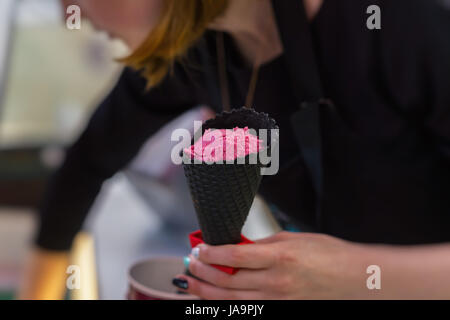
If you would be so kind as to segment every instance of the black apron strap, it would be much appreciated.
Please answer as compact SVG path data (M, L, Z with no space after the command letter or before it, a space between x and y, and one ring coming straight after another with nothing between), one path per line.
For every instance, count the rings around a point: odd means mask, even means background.
M323 91L314 52L312 40L309 28L309 23L302 0L273 0L273 6L278 24L280 35L284 48L284 56L296 99L298 103L299 110L293 114L291 120L297 141L302 151L304 162L310 173L317 198L317 218L320 222L320 206L323 189L321 132L320 127L320 107L323 100Z
M211 106L215 112L219 113L225 110L225 105L224 105L220 86L216 85L220 82L217 65L219 63L213 59L207 41L212 41L212 39L216 40L216 32L211 31L207 31L207 36L201 38L198 46L199 50L199 56L202 63L202 67L206 69L206 74L208 78L206 82L207 84L209 94L210 92L212 105ZM216 49L216 45L212 46ZM208 37L208 40L205 38Z

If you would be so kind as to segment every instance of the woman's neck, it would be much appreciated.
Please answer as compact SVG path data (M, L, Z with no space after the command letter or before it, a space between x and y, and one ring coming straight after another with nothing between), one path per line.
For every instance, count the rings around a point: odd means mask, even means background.
M229 5L224 15L213 22L210 26L211 29L230 33L235 41L241 52L249 64L254 65L260 65L275 58L283 52L283 46L278 31L275 15L272 6L272 0L229 0ZM309 19L312 19L318 12L322 4L323 0L304 0L305 6ZM274 0L277 1L286 1L284 0Z
M309 20L311 20L317 15L321 8L323 4L324 0L304 0L304 4L306 12L307 15Z
M229 5L225 14L210 25L211 29L230 33L235 41L241 52L249 64L261 64L272 59L282 53L283 50L281 41L279 37L275 18L271 2L271 0L229 0Z

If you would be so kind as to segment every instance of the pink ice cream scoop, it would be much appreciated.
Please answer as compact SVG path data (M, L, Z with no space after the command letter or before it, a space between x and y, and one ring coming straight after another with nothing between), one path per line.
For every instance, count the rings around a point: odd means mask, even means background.
M192 158L207 162L232 161L238 158L244 157L250 154L258 153L259 151L263 150L262 141L256 136L250 133L248 127L242 128L235 127L234 129L207 129L199 140L194 144L183 151Z

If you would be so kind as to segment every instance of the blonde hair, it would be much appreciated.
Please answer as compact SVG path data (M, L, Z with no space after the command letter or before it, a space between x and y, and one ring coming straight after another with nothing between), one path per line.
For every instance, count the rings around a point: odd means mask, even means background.
M209 24L225 12L228 4L228 0L164 0L164 7L158 24L149 34L144 43L129 56L119 60L129 66L142 71L143 76L147 79L149 88L156 86L165 78L174 62L182 57L193 44L202 36Z

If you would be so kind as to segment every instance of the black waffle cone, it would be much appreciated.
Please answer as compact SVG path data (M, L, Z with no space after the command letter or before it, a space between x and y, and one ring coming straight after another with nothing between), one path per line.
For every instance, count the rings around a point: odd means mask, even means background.
M249 163L249 155L245 160L245 164L238 163L230 164L208 164L203 162L198 164L189 163L189 155L183 154L184 170L190 190L203 238L205 242L212 245L235 244L240 242L242 229L262 179L261 172L262 164L258 161L254 164ZM257 131L261 129L278 129L274 120L264 113L258 113L250 109L242 108L227 112L221 113L214 118L205 122L202 127L203 132L208 128L224 129L241 128L248 127ZM265 143L269 148L270 155L270 143ZM270 142L270 130L267 137Z

